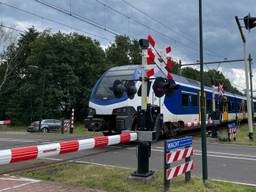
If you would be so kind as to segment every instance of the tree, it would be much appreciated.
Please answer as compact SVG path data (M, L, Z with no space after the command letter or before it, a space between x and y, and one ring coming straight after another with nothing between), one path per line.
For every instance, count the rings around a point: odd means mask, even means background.
M9 59L5 57L5 52L8 51L7 48L10 49L14 48L14 45L16 40L16 36L12 30L5 29L1 24L0 26L0 42L1 46L0 57L0 92L1 92L3 87L7 80L11 70L10 69L12 64L6 60Z

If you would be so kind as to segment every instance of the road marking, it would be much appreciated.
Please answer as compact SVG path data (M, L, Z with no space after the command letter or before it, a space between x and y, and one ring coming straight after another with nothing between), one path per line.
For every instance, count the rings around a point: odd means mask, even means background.
M49 140L37 139L20 139L16 138L18 139L10 138L0 138L0 142L18 142L29 143L42 142L46 142L44 143L49 142L51 142Z
M222 152L208 151L207 153L215 154L226 155L234 156L245 157L252 158L256 158L256 156L242 154L234 153L226 153ZM195 152L200 153L201 153L201 150L194 150Z
M242 185L253 187L256 187L256 184L247 183L241 182L232 181L219 179L212 179L212 180L221 182L230 183Z
M242 157L254 159L255 158L256 160L256 156L243 154L235 153L227 153L223 152L211 151L207 151L208 154L213 154L222 155L233 156L238 157ZM200 152L201 154L201 150L194 150L194 152L199 154ZM155 147L155 148L159 149L163 149L161 150L162 152L164 148L162 147Z
M228 156L220 155L216 155L208 153L207 156L208 157L212 157L223 158L230 159L241 160L256 161L256 158L252 158L240 157L238 155L234 156ZM151 149L152 151L157 152L162 152L163 154L163 150L157 149ZM195 152L196 153L192 153L194 154L192 155L201 156L201 153L199 153Z
M87 161L75 161L71 160L70 162L73 162L83 164L89 164L101 166L109 167L116 168L129 169L129 170L132 169L132 168L120 166L111 165L98 163Z
M6 177L8 178L1 177L0 180L11 181L15 181L26 182L28 183L18 184L20 185L15 185L15 186L2 189L0 189L0 192L6 191L14 189L20 188L27 185L32 184L39 182L41 181L39 180L27 178L22 178L24 177L18 178L11 177L11 178Z

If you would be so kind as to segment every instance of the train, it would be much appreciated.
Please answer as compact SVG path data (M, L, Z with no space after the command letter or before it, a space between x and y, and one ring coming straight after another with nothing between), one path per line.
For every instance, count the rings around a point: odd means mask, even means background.
M88 116L85 120L85 127L90 131L102 132L106 135L115 134L127 131L134 131L137 127L137 109L141 104L141 83L140 79L142 72L141 65L125 65L111 68L102 75L93 87L89 102ZM161 128L161 134L170 135L172 136L182 131L187 130L200 128L201 124L200 119L201 112L200 111L200 82L187 78L178 75L172 74L174 80L179 86L174 95L170 96L156 97L153 90L154 77L164 77L162 73L158 71L149 83L148 90L148 103L160 107L160 113L162 114L163 122ZM215 118L221 124L239 120L240 121L247 119L247 112L246 97L236 94L226 92L222 95L219 94L215 87L211 87L205 86L205 91L203 95L206 113L206 126L212 126ZM134 81L137 91L133 98L129 98L125 92L119 99L115 97L112 87L115 80L126 81ZM253 103L254 112L256 112L256 101L254 98ZM152 68L153 65L149 65L148 68ZM256 113L252 114L256 118Z

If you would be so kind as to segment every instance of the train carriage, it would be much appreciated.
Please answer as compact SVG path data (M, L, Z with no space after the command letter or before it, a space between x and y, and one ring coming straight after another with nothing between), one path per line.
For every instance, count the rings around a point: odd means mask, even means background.
M127 66L114 67L105 72L95 85L93 89L89 103L88 117L85 120L85 126L90 131L100 131L106 134L115 133L119 133L125 130L136 130L136 112L137 108L141 103L141 83L139 80L142 71L140 65L125 65ZM148 102L154 105L160 106L161 113L163 114L163 121L162 134L174 134L179 131L201 127L200 116L200 83L194 80L173 74L173 78L176 83L180 85L173 96L164 96L160 98L156 97L152 88L154 81L153 79L149 84L148 89ZM215 88L206 86L204 95L206 112L206 125L211 126L217 113L221 124L236 120L243 120L247 119L246 97L226 92L220 96ZM137 91L133 99L129 99L125 92L120 98L115 98L113 91L113 82L118 79L123 81L134 80ZM163 77L163 73L157 72L154 77ZM254 101L254 108L256 107L255 100Z

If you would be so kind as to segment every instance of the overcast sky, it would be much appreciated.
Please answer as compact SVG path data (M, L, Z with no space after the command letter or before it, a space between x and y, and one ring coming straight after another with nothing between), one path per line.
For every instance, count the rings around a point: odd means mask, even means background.
M79 15L102 27L119 34L125 34L133 38L146 38L147 34L151 34L156 40L158 48L162 48L168 46L172 46L172 54L174 59L181 59L183 63L195 62L199 60L198 29L198 0L98 0L40 0L67 11L74 15ZM235 16L244 17L250 12L251 16L256 16L256 0L203 0L204 44L205 51L204 56L204 61L216 61L226 59L243 59L243 50L241 38L235 20ZM57 11L39 3L34 0L0 0L0 18L0 22L5 25L14 27L20 30L25 30L29 27L34 26L41 31L47 28L55 32L59 30L66 33L73 32L86 32L90 33L92 38L96 38L104 48L114 40L114 35L108 32ZM229 63L231 64L213 65L209 65L207 69L215 68L221 71L230 79L234 86L241 90L245 87L244 68L243 63ZM251 54L256 61L256 27L248 35L248 49ZM5 3L36 14L42 17L41 18L27 14L16 9L7 6L1 3ZM137 8L153 18L150 18L133 8ZM47 19L53 20L68 26L58 24L48 21ZM256 76L256 68L253 63L253 71ZM255 76L254 81L254 89L256 89L256 78ZM134 7L129 6L127 2Z

